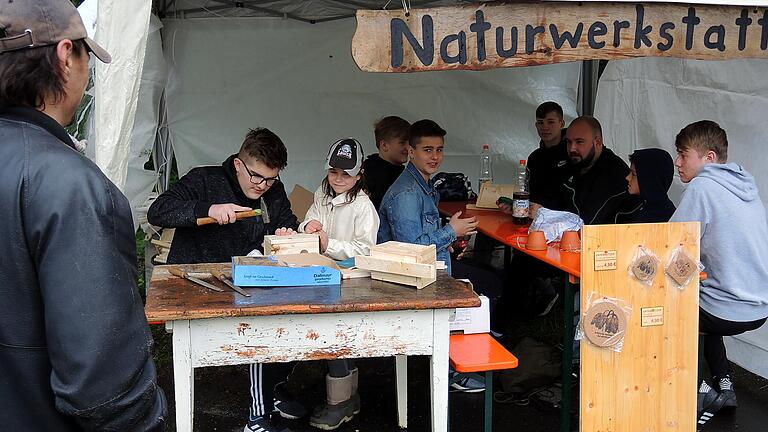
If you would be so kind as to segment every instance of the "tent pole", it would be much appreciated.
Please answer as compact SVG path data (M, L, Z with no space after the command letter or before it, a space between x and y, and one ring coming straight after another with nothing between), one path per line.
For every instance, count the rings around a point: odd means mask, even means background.
M170 142L167 124L167 115L165 99L165 93L160 98L158 125L153 153L153 161L157 178L157 187L158 193L164 193L169 187L173 156L173 148Z
M594 115L594 110L596 97L599 62L598 60L584 60L581 67L580 82L579 88L580 110L580 115Z

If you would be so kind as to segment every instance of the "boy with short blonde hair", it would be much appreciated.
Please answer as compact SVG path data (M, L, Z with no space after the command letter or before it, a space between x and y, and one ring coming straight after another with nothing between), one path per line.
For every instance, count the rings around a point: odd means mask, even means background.
M716 122L705 120L690 124L681 130L676 139L677 157L675 163L682 181L688 184L680 203L670 221L698 221L701 225L701 260L708 275L700 284L700 308L699 329L703 335L703 354L712 375L713 387L700 377L701 383L698 398L699 423L705 422L721 408L736 408L737 402L730 375L730 369L722 337L739 334L759 328L765 322L768 315L768 245L765 241L768 236L768 225L765 212L753 176L737 163L726 163L728 143L725 131Z

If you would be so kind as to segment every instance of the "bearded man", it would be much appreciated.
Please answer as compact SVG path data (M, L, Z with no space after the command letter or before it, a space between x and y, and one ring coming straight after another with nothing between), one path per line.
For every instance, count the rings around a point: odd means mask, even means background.
M616 224L616 217L620 210L632 196L628 196L625 179L630 171L627 164L604 144L601 125L596 119L590 116L581 116L572 121L566 132L568 163L562 167L557 174L558 178L557 185L548 196L544 197L541 204L547 208L575 213L581 217L585 224Z

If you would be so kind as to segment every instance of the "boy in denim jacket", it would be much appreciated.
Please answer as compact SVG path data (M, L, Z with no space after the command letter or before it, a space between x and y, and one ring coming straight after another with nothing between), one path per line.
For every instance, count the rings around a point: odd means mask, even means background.
M461 211L454 214L447 225L442 226L438 210L439 194L430 179L438 170L443 160L445 130L432 120L424 119L411 124L409 143L410 161L403 172L386 192L379 209L380 223L377 241L381 243L392 240L403 242L426 245L435 244L437 251L437 259L445 262L447 271L451 274L450 244L459 237L475 232L477 222L475 217L460 219Z

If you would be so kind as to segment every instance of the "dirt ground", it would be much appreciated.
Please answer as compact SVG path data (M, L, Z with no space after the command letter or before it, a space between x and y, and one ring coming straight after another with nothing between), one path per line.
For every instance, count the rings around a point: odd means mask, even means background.
M250 400L248 366L195 369L195 406L194 431L241 431L247 419ZM337 430L341 432L400 431L397 424L394 372L394 360L389 358L358 359L357 364L360 371L360 392L363 408L360 414ZM700 432L763 432L768 430L768 381L735 366L734 378L740 405L736 412L719 414L708 424L701 428ZM493 409L494 431L552 432L559 431L559 408L533 397L527 400L520 395L516 395L517 399L506 403L495 402ZM429 363L427 357L409 357L408 374L408 432L430 431ZM454 432L468 432L481 431L483 427L483 394L449 393L450 430ZM295 396L309 407L319 404L324 396L324 381L325 367L323 362L307 362L297 365L288 386ZM171 358L164 358L157 363L160 383L168 396L170 412L167 431L175 431L175 413L173 403L173 372ZM305 420L285 421L281 424L295 432L317 432ZM573 430L577 430L578 420L574 414ZM501 388L497 380L495 385L497 390Z

